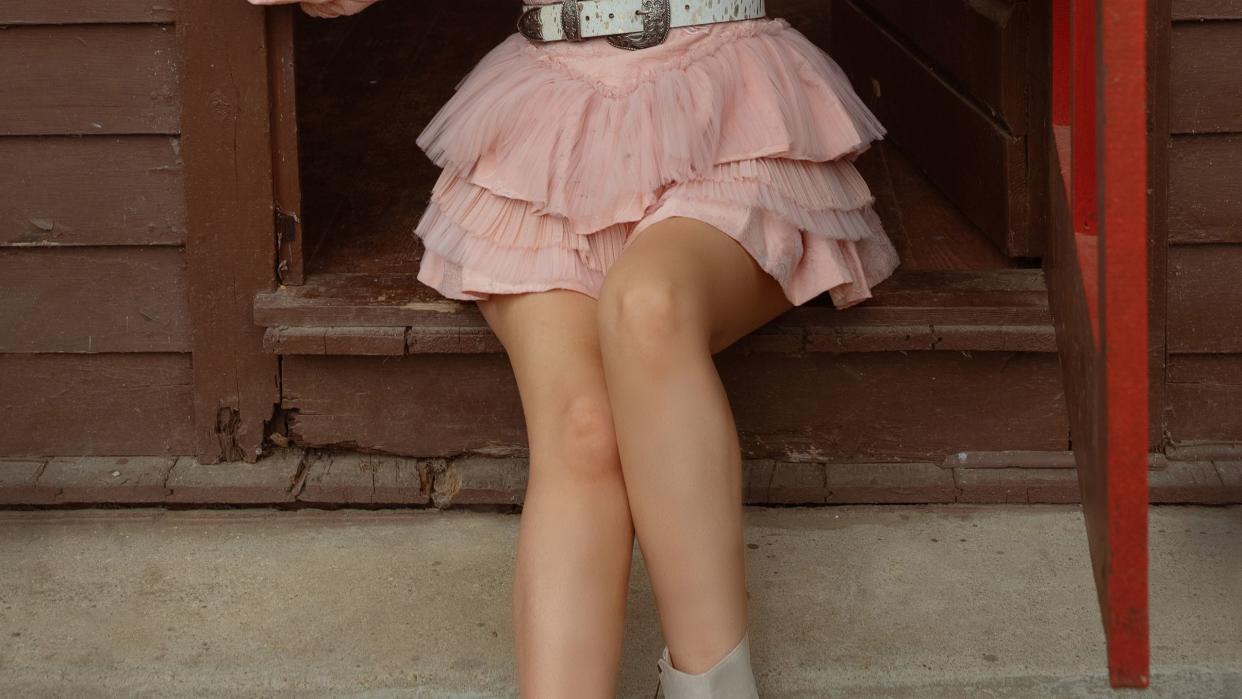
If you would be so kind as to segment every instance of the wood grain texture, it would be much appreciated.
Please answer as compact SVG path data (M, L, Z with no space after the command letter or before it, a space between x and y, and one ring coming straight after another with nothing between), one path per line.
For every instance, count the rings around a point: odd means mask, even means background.
M1026 143L1024 138L1009 134L990 117L953 88L897 40L848 0L841 0L834 11L833 52L861 96L888 129L888 137L997 247L1009 254L1025 254L1031 247Z
M1172 5L1172 15L1175 20L1225 19L1242 19L1242 0L1173 0Z
M269 8L267 18L268 61L273 151L273 194L277 217L276 229L278 253L277 277L280 283L299 284L305 282L303 250L305 235L303 222L296 84L295 41L295 13L302 14L295 5Z
M1195 441L1210 441L1242 443L1242 354L1180 354L1170 356L1168 394L1168 429L1172 440L1176 442Z
M1035 269L1002 270L900 270L875 289L875 297L845 313L829 305L805 305L791 310L742 342L737 351L804 352L927 349L1023 349L1031 351L1052 351L1048 339L1051 322L1042 270ZM451 300L423 300L412 275L318 274L300 287L290 286L259 294L255 300L254 321L269 328L309 328L392 327L410 328L408 352L492 352L474 330L491 333L474 303ZM318 339L299 339L290 344L272 335L267 347L318 347Z
M195 454L201 463L237 460L256 461L266 435L266 426L280 397L277 358L262 352L263 330L252 323L251 311L255 294L275 285L275 255L272 186L272 152L264 9L240 2L221 3L216 0L184 0L178 4L177 35L185 101L181 139L185 173L190 307L193 321Z
M1005 256L996 245L911 164L908 157L890 142L882 140L860 156L855 163L876 200L875 208L881 219L886 233L898 251L902 270L940 270L1003 269L1017 266L1014 260Z
M449 355L445 354L400 359L363 357L327 357L291 356L283 359L282 407L294 412L288 416L290 437L300 445L348 444L389 453L423 456L445 456L466 451L482 451L495 455L524 454L526 437L523 415L512 369L506 355Z
M0 64L7 68L0 72L0 135L121 134L177 134L180 94L176 69L176 43L172 27L161 25L87 25L83 26L22 26L6 28L0 46Z
M52 454L63 456L94 455L120 456L188 454L193 448L193 422L190 354L109 354L0 354L0 420L5 426L0 432L0 455L13 456Z
M1028 104L1030 76L1027 69L1027 56L1031 35L1029 3L1012 0L865 0L865 6L926 57L931 65L964 94L977 101L1002 122L1012 134L1025 134L1028 128Z
M175 18L175 8L172 0L0 0L0 25L47 24L145 23L171 23Z
M863 352L835 356L729 355L715 358L739 426L745 458L774 458L803 461L867 459L937 461L960 450L1067 449L1065 411L1056 354L1012 352ZM291 436L306 447L337 444L415 456L446 456L470 451L501 455L525 455L526 439L519 399L509 363L503 355L460 355L442 354L400 358L291 356L284 359L285 408L289 410Z
M1150 16L1148 38L1148 108L1149 112L1148 171L1150 194L1148 198L1148 334L1149 452L1164 453L1166 426L1167 302L1167 275L1171 220L1171 191L1170 168L1171 153L1169 90L1172 22L1170 18L1172 0L1147 0Z
M139 245L181 245L185 241L184 181L177 137L159 136L113 136L86 138L68 137L0 138L0 210L0 246Z
M1175 24L1172 32L1170 89L1172 133L1242 133L1242 72L1239 68L1239 48L1242 44L1242 21L1209 21L1205 22L1183 22Z
M184 249L173 247L86 247L76 248L0 249L0 352L59 352L82 353L121 352L180 352L190 350L190 319L186 283L186 265Z
M1171 353L1242 352L1242 282L1242 244L1210 244L1206 245L1176 245L1169 248L1168 302L1168 348Z
M1169 240L1173 243L1242 243L1242 134L1177 135L1171 139L1168 157L1169 210L1168 214Z

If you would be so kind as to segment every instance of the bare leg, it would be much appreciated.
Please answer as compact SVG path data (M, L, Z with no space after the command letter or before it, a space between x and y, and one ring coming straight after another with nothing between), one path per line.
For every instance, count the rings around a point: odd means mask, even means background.
M711 355L792 307L775 279L762 270L737 242L716 228L695 219L674 216L644 229L608 272L599 300L599 329L605 373L634 526L652 581L661 622L673 665L684 672L699 673L711 667L740 641L748 620L741 497L741 459L735 421Z
M530 474L519 526L513 604L520 694L524 697L614 697L621 656L626 602L633 549L633 532L599 354L595 299L575 291L557 289L546 292L497 295L476 303L506 349L518 384L530 445Z

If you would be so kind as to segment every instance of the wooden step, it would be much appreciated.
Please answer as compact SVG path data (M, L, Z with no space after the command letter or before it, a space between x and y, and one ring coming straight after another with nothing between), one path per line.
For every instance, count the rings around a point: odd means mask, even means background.
M873 290L874 298L845 311L832 307L824 297L791 310L724 351L730 353L784 353L937 350L1056 352L1042 269L981 270L900 270ZM498 353L504 351L473 302L443 299L415 281L414 274L362 274L320 273L301 286L284 286L255 298L255 323L266 328L265 349L277 354L397 356L430 353Z

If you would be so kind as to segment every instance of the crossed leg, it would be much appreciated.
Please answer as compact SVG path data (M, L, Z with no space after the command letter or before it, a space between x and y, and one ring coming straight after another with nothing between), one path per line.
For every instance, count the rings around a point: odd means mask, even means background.
M476 304L504 346L517 379L530 449L530 472L518 531L513 598L513 610L519 689L522 697L614 697L622 649L626 602L634 540L611 414L604 384L595 319L597 301L573 290L556 289L545 292L495 295Z
M621 652L635 526L655 590L657 607L675 668L695 674L711 666L739 641L747 614L741 514L740 455L732 414L710 356L791 307L780 288L735 241L707 223L675 216L644 229L609 271L598 301L572 290L492 295L477 306L506 349L518 384L530 446L530 473L518 534L513 603L520 696L613 697Z
M742 512L741 457L735 422L712 355L792 307L778 283L736 241L715 227L692 218L671 217L648 226L635 237L607 273L599 298L598 325L602 360L633 524L652 583L662 628L674 667L694 675L710 668L740 641L748 622Z

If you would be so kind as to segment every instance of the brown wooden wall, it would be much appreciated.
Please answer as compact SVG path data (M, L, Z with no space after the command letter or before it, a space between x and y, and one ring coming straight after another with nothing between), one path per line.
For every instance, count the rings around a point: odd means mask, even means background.
M830 49L861 96L888 129L888 137L958 209L1009 257L1037 256L1043 253L1044 162L1047 104L1046 72L1048 15L1047 4L1025 0L834 0Z
M1242 3L1237 0L1173 0L1168 82L1168 162L1167 369L1166 428L1173 442L1200 441L1242 442L1242 69Z
M180 142L180 98L174 4L165 0L0 0L0 175L0 425L0 455L192 454L193 419L190 310L187 288L185 200Z

